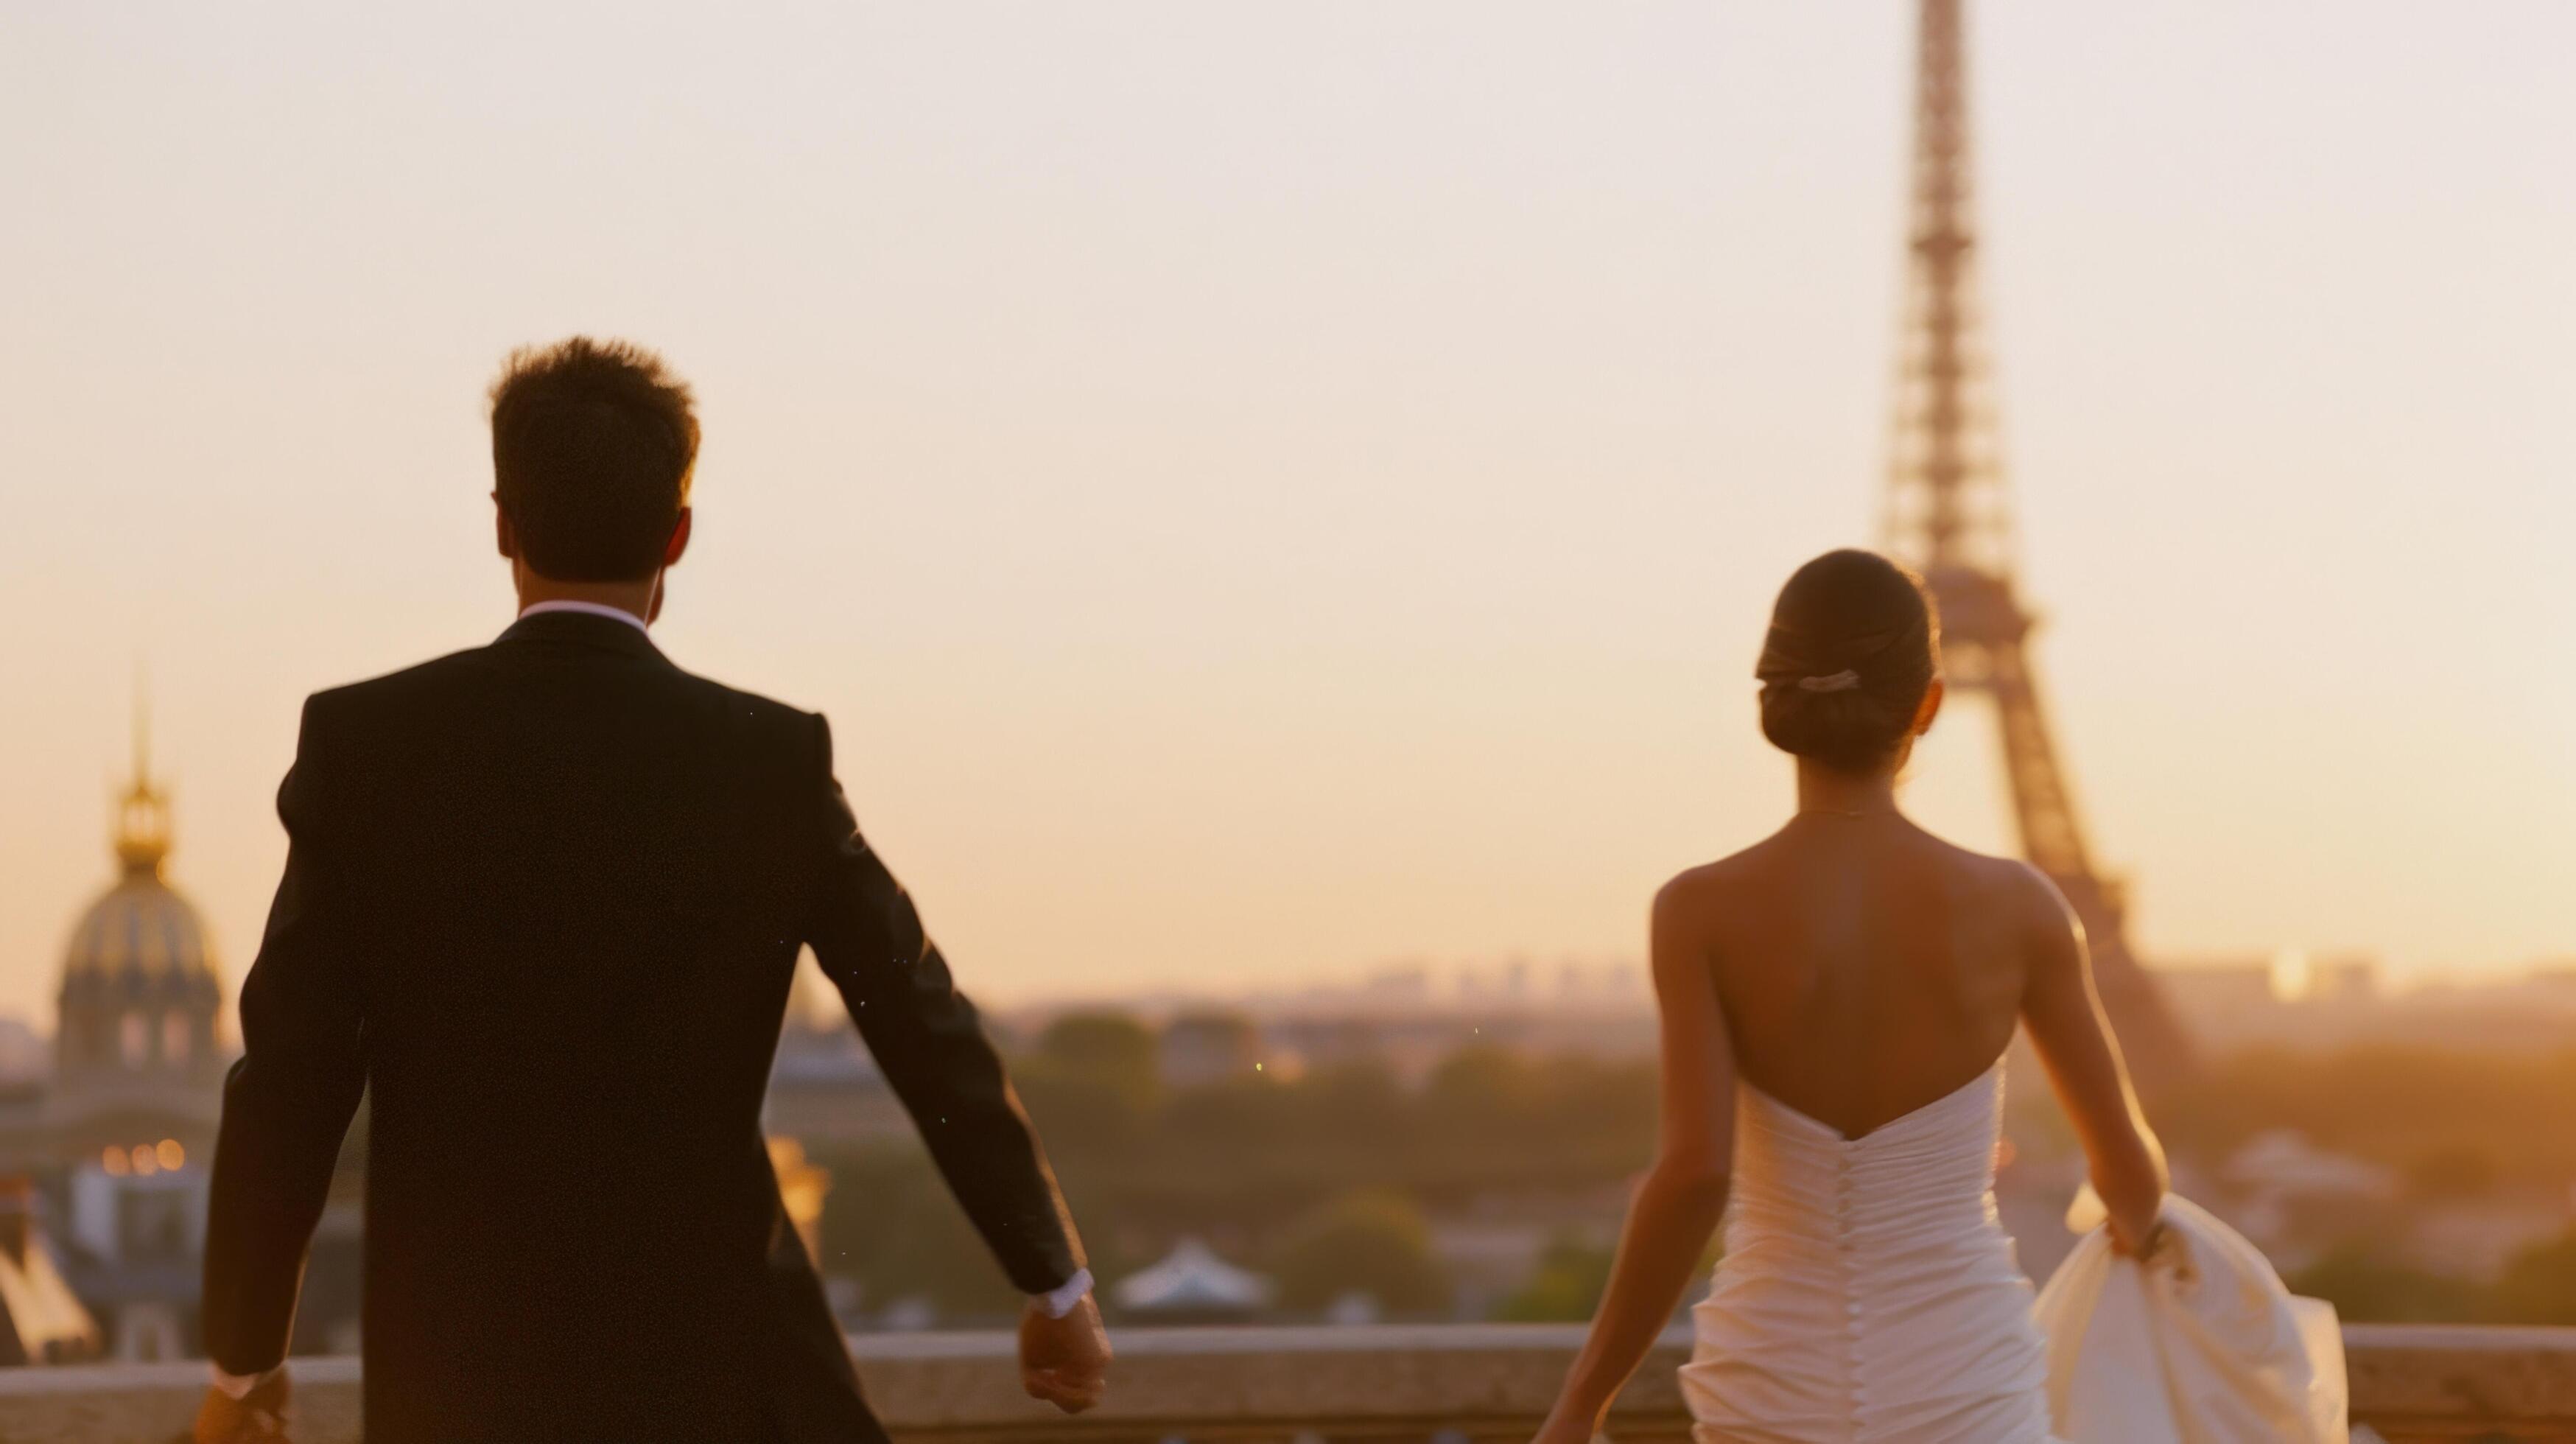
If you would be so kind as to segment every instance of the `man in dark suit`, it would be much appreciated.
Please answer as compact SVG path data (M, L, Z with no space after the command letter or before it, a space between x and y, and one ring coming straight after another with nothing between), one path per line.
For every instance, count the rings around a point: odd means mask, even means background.
M371 1096L363 1327L365 1424L371 1440L881 1440L811 1262L785 1214L758 1120L795 965L810 944L961 1204L1029 1304L1020 1330L1024 1386L1072 1413L1098 1400L1109 1353L1074 1227L998 1057L904 892L857 830L834 778L824 719L684 673L647 639L692 528L687 494L699 435L688 392L649 352L579 338L516 356L492 395L498 543L516 578L520 617L495 643L311 698L278 806L291 848L260 951L239 1000L244 1052L227 1081L206 1241L202 1322L217 1376L198 1421L203 1444L278 1436L285 1354L304 1260L343 1136L363 1089Z

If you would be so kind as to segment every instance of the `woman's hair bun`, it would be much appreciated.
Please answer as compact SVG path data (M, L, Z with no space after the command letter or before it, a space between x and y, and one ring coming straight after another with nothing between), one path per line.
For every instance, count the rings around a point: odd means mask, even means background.
M1779 594L1756 674L1762 684L1760 704L1763 735L1782 750L1842 771L1867 772L1888 762L1904 742L1939 667L1938 618L1930 594L1918 575L1888 558L1867 550L1843 549L1821 555L1794 572Z

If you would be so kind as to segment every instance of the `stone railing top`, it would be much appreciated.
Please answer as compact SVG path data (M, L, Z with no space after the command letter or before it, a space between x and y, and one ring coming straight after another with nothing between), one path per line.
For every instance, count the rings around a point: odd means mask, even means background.
M894 1434L1037 1440L1052 1436L1131 1437L1426 1437L1433 1429L1454 1428L1477 1440L1510 1439L1537 1423L1583 1334L1581 1326L1459 1325L1117 1330L1112 1392L1102 1408L1073 1422L1020 1394L1012 1366L1014 1341L1005 1333L866 1334L851 1341L874 1404ZM2431 1439L2531 1440L2576 1438L2576 1329L2352 1326L2346 1332L2355 1421L2373 1424L2392 1444ZM81 1440L102 1444L163 1444L182 1431L206 1380L202 1363L0 1369L0 1438L20 1444ZM304 1444L345 1444L356 1437L359 1362L349 1357L294 1361ZM1686 1334L1666 1334L1612 1415L1614 1435L1670 1439L1684 1432L1674 1369L1688 1351Z

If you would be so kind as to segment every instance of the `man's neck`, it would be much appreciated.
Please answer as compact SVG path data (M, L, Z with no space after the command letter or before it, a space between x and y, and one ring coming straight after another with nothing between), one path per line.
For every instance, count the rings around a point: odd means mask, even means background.
M547 602L574 602L620 610L648 624L653 618L658 576L634 581L590 583L560 581L523 572L517 579L519 611Z

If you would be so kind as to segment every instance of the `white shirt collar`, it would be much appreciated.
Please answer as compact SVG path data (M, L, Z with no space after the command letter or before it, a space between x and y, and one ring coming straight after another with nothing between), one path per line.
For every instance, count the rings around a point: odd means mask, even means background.
M518 614L521 619L550 612L577 612L615 619L649 634L647 621L630 611L602 604L576 600L548 600L529 605Z

